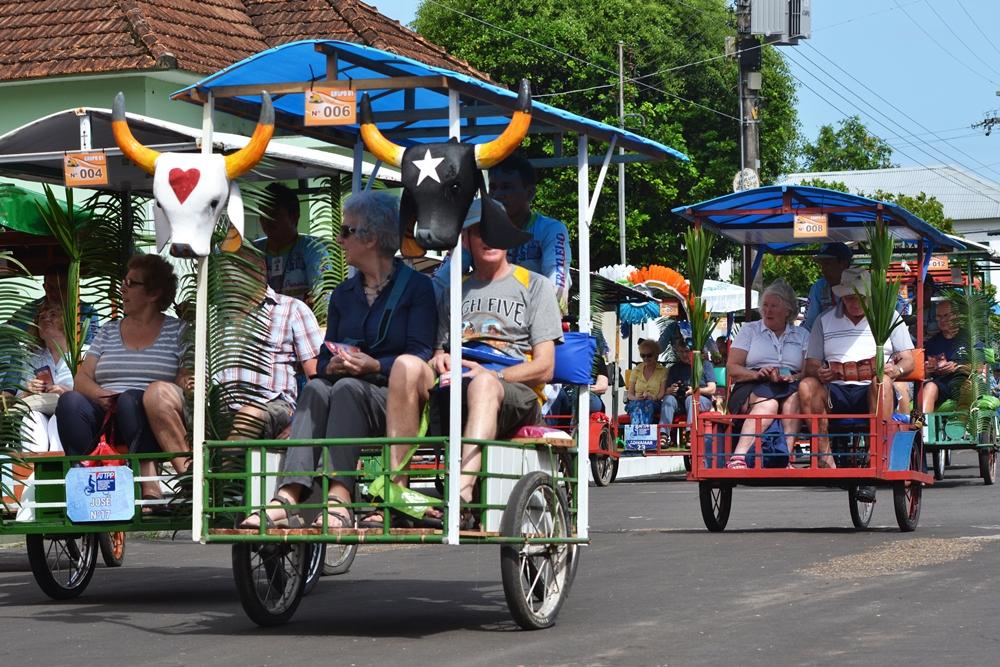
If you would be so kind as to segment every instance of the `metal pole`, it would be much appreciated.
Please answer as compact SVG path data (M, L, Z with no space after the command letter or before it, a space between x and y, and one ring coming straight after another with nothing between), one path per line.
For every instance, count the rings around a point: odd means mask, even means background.
M625 205L625 165L623 159L618 166L618 212L620 255L620 262L623 266L627 264L626 255L626 228ZM619 41L618 46L619 74L619 118L620 128L624 129L625 125L624 102L624 80L623 57L623 42ZM625 152L623 147L619 147L619 156L623 157Z
M193 502L192 525L192 540L203 542L204 480L204 450L206 411L207 321L207 300L208 261L205 257L197 259L196 291L194 381L192 446ZM211 154L212 148L214 95L209 91L203 110L202 154Z
M462 255L461 236L452 250L452 260L450 265L449 302L450 313L449 332L451 366L450 370L449 417L447 511L448 522L446 544L459 545L461 461L462 440L461 401L462 376L461 355ZM459 94L456 89L449 89L448 93L449 137L460 141Z
M578 137L578 205L579 299L579 310L578 323L580 332L589 333L591 329L590 314L590 259L589 255L590 223L590 211L588 149L588 136L583 134ZM589 514L588 506L589 492L588 476L589 460L589 387L584 386L579 393L577 411L580 426L577 430L577 511L577 537L588 538ZM595 190L595 203L599 191Z

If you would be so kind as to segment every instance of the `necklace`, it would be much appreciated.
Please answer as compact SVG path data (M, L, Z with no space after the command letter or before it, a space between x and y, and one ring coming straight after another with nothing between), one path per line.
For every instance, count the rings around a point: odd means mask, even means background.
M391 278L394 272L390 272L384 279L372 285L364 284L363 289L367 295L379 295L387 285Z

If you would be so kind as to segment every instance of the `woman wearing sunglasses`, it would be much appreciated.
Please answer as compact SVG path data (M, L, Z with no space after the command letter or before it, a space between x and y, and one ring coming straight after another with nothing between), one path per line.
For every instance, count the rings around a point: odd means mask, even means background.
M658 358L661 351L658 343L652 339L641 340L638 347L642 363L632 371L628 381L626 409L633 424L653 424L654 412L664 397L667 369L659 363Z
M326 342L318 358L318 375L306 384L298 400L290 435L291 439L383 437L386 430L387 377L397 356L408 353L429 361L437 327L437 310L431 279L414 271L394 256L400 247L399 200L385 193L367 192L352 195L344 204L343 221L338 240L343 248L346 262L357 270L355 274L337 287L330 296ZM286 506L307 501L317 478L295 473L320 469L322 448L289 447L281 468L290 474L278 478L279 487L263 520L276 527L301 527L301 518L287 513ZM355 470L361 448L353 446L332 446L328 448L329 489L326 522L331 529L353 525L349 510L342 505L351 502L356 476L342 473ZM240 527L258 528L262 517L255 512ZM322 526L324 519L322 512L313 526Z
M143 403L143 396L148 385L155 381L168 381L183 386L191 375L182 362L188 347L182 342L185 326L182 321L163 312L173 303L177 287L177 278L170 263L156 255L141 255L131 258L122 286L122 307L125 317L107 323L98 331L74 378L74 390L64 393L59 399L56 412L59 435L67 455L86 455L94 450L108 411L113 411L116 442L140 453L159 452L160 448L149 426ZM142 482L144 499L158 499L161 494L157 481ZM190 459L186 456L177 456L173 461L176 472L186 472ZM141 471L143 476L155 476L155 462L143 461ZM144 512L153 511L153 507L145 506Z

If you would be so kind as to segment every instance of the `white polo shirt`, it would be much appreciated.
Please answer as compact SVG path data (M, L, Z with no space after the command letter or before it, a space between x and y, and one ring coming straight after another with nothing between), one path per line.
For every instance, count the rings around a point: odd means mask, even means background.
M856 325L844 314L842 306L838 305L822 314L817 320L810 334L806 358L821 361L845 363L862 361L874 358L876 347L867 318L862 318ZM900 324L893 329L883 351L886 362L894 353L913 349L913 343L904 324ZM834 383L868 385L871 381L853 381L833 380ZM900 315L896 312L895 319L901 321Z
M787 323L783 333L779 336L766 326L763 320L743 324L733 340L730 348L744 350L748 353L744 366L749 369L757 369L766 367L787 368L794 372L798 372L802 369L804 356L808 342L809 332L801 327Z

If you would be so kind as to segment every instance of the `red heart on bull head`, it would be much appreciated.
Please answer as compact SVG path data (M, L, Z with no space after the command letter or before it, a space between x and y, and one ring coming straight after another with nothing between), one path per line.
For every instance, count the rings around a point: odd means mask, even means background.
M179 201L182 205L186 199L195 188L200 178L200 171L195 168L185 170L178 168L172 168L168 174L168 181Z

